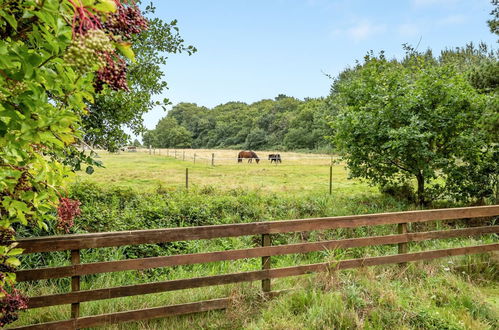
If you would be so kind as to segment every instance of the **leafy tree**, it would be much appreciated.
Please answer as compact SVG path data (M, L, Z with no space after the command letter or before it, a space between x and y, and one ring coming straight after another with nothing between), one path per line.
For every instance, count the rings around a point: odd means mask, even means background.
M148 21L148 29L142 33L134 36L133 41L135 56L135 61L128 66L127 74L129 91L108 89L101 93L95 98L95 102L89 105L89 111L83 118L85 134L84 139L88 145L98 145L111 151L117 150L121 146L127 143L129 136L122 130L127 127L135 134L141 134L144 130L142 115L157 106L165 107L170 104L169 100L155 101L154 96L162 93L167 88L167 84L163 79L164 73L161 69L161 65L165 65L167 61L166 53L179 53L186 52L190 55L197 51L194 46L186 46L180 35L176 20L167 23L158 18L150 17ZM155 8L150 4L143 14L149 16L155 13Z
M492 15L492 19L488 20L487 22L492 33L499 35L499 0L491 0L491 2L494 7L490 14Z
M15 247L15 229L25 226L37 226L45 229L56 222L59 229L68 232L75 216L79 214L78 202L66 198L64 186L72 172L72 166L78 166L82 158L75 145L82 138L81 118L87 114L87 106L94 101L95 91L127 89L126 73L127 61L122 55L133 58L133 52L130 47L133 36L147 28L147 22L136 6L116 0L85 1L59 0L27 1L3 0L0 4L0 95L0 300L1 308L0 327L15 320L17 308L27 307L21 295L15 288L15 269L21 262L15 257L23 251Z
M190 132L184 127L179 125L175 119L176 118L165 117L159 121L156 127L153 131L148 132L144 136L144 144L159 148L187 148L191 147L192 143L192 137Z
M423 54L410 53L402 63L386 60L382 54L378 57L370 55L366 56L364 63L334 82L332 89L332 112L336 114L336 121L332 124L335 131L334 141L343 153L352 176L365 178L374 183L383 185L396 182L404 182L413 177L417 183L417 200L420 205L427 203L427 184L434 183L438 176L448 179L463 163L468 165L481 157L482 151L488 147L488 142L478 124L485 109L485 99L468 82L465 75L457 71L455 66L447 64L436 65L434 60ZM455 188L452 184L447 189Z

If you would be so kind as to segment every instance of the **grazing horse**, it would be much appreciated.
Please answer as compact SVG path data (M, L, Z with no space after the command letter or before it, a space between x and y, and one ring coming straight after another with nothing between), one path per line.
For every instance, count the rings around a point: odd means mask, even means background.
M247 158L248 159L248 163L251 163L253 159L255 159L257 164L258 162L259 164L259 158L254 151L240 151L238 155L238 163L241 163L243 158Z
M278 163L282 163L282 162L280 154L269 154L268 156L268 160L270 160L272 164L272 162L273 162L277 164Z

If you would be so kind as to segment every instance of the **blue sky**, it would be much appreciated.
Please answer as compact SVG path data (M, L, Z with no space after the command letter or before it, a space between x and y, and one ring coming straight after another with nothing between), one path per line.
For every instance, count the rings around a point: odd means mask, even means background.
M403 53L401 45L405 43L416 45L421 40L418 50L430 48L437 52L445 48L462 46L471 41L476 42L483 41L496 48L496 37L489 32L486 21L492 8L489 0L389 0L385 1L357 0L182 0L174 1L154 0L157 16L167 21L178 19L182 37L190 44L198 47L198 52L191 56L184 54L170 56L164 70L169 89L157 99L167 97L175 104L179 102L191 102L210 107L230 101L241 101L249 103L266 98L272 98L281 93L299 98L327 96L331 82L323 73L335 75L362 57L370 50L379 51L383 49L388 57L401 57ZM165 112L158 107L144 116L145 125L152 129Z

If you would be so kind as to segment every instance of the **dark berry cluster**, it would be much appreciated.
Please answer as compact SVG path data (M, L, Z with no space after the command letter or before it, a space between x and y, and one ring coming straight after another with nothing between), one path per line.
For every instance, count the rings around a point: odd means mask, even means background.
M134 34L140 33L148 28L148 23L138 7L133 1L115 0L117 11L100 16L86 8L80 1L68 0L74 6L73 29L73 40L64 58L66 62L81 73L96 72L94 85L97 92L102 91L104 85L108 85L112 90L128 90L126 78L126 63L114 50L113 42L119 43L132 38Z
M104 25L104 28L116 36L120 36L124 39L128 40L131 39L134 34L138 34L147 29L149 24L140 11L140 9L135 5L127 7L119 4L117 12L109 14Z
M13 240L15 235L15 231L11 228L4 227L0 227L0 245L9 245Z
M106 65L97 72L95 81L94 86L96 91L99 92L103 89L104 84L107 84L111 89L116 90L129 90L128 87L126 78L127 68L126 62L122 58L117 58L113 59L113 57L107 54L107 61Z
M74 224L74 218L81 214L80 205L80 201L64 198L60 198L60 202L58 208L58 223L57 228L65 231L68 233L70 229Z
M27 308L27 298L21 294L18 290L14 289L11 294L3 289L0 289L0 293L2 293L3 297L0 301L0 327L13 322L18 319L18 311Z

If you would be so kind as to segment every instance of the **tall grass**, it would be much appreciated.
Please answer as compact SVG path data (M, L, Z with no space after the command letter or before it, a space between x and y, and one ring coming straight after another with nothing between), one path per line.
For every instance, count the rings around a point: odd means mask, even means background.
M214 312L108 327L118 329L248 328L252 329L409 328L436 329L493 328L497 326L497 302L490 298L498 293L498 272L494 263L485 256L459 257L433 262L412 264L405 268L389 266L273 280L273 289L297 289L269 302L259 296L259 283L228 285L82 303L81 315L91 315L231 296L234 300L227 312ZM75 233L204 225L383 212L414 209L413 206L379 194L334 195L312 194L296 196L231 189L218 190L204 187L189 192L159 188L154 192L139 192L131 188L107 187L95 184L83 183L72 186L70 195L82 202L82 216L77 218ZM244 271L256 270L261 267L259 258L241 260L84 276L81 289L92 289ZM229 238L82 250L82 262L89 262L235 249L258 246L258 237L244 236L236 238ZM396 245L380 246L316 252L272 257L272 267L277 267L396 253ZM273 244L284 244L307 241L392 234L397 231L394 225L273 235ZM69 306L56 306L25 311L15 325L29 324L69 318ZM411 251L481 244L498 241L496 235L486 235L481 237L432 241L410 244ZM69 279L40 281L35 284L24 283L20 286L31 296L67 292L70 286ZM70 259L67 252L26 255L22 265L27 268L67 265ZM418 224L417 230L464 226L463 222L449 224L433 223ZM53 234L33 230L22 234L27 236Z

